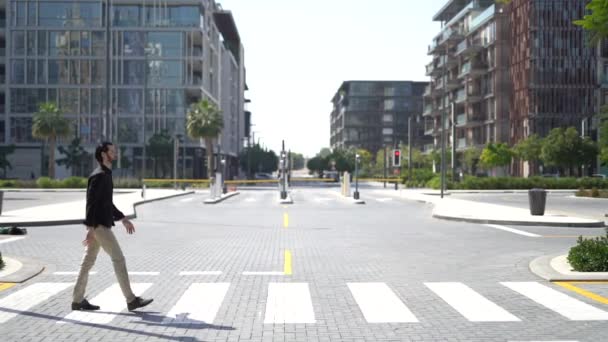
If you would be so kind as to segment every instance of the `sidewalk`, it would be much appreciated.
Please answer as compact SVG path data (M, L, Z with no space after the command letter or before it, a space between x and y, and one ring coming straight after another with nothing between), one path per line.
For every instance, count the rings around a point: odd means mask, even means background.
M19 227L79 224L84 220L86 205L85 193L83 192L82 200L45 205L36 206L22 209L3 212L0 216L0 226L15 226ZM120 189L116 189L113 199L115 206L124 213L127 217L132 218L136 217L136 212L135 207L141 204L153 201L191 194L195 192L190 191L159 189L146 189L146 197L142 199L142 192L138 189L132 189L126 190Z
M439 195L439 191L421 190L398 190L398 196L407 199L434 204L433 217L442 219L487 224L521 225L528 226L580 227L604 227L604 221L557 214L550 211L545 212L545 216L535 216L531 215L529 210L507 206L451 198L445 195L442 200ZM389 190L379 190L385 193Z

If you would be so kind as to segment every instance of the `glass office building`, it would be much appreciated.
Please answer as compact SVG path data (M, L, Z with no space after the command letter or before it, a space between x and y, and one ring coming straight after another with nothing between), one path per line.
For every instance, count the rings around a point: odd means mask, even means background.
M39 104L46 101L55 102L72 122L72 135L60 143L67 144L76 135L90 152L101 139L111 140L121 148L121 176L154 176L153 172L141 173L145 158L147 171L158 168L159 158L151 158L146 144L153 135L164 132L183 141L178 158L178 177L206 177L204 162L205 149L199 141L190 140L185 133L185 120L189 104L206 98L222 109L225 126L219 142L221 155L226 158L230 174L236 173L237 157L242 145L244 131L244 66L243 49L232 15L211 0L107 1L94 0L60 1L6 1L6 35L5 33L7 85L1 101L5 114L0 122L3 143L16 145L19 151L11 157L15 165L12 175L17 177L45 171L42 144L31 133L32 118ZM172 176L162 171L163 176Z

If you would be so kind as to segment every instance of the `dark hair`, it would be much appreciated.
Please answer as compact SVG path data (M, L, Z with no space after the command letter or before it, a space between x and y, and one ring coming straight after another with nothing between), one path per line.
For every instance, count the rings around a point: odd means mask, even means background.
M108 141L104 142L103 142L97 145L95 152L95 157L99 164L101 164L103 163L102 152L108 152L109 146L110 146L114 145L110 142L106 142Z

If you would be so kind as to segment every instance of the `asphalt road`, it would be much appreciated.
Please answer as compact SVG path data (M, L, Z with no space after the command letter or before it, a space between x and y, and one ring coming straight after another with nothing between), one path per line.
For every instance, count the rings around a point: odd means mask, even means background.
M71 314L69 307L74 276L54 273L77 271L82 255L83 227L30 228L27 239L0 245L3 253L44 260L48 266L42 274L27 282L0 292L0 329L3 341L70 341L84 337L96 341L509 341L603 341L608 333L606 306L537 277L528 270L529 262L538 256L568 251L579 234L598 234L596 229L538 227L511 227L542 235L537 239L481 225L432 219L429 205L397 198L394 191L361 191L366 205L356 205L338 196L337 189L301 187L292 191L293 205L278 205L278 191L264 190L241 190L242 194L215 205L203 205L203 195L192 195L139 206L135 235L129 237L120 225L114 228L131 272L153 272L132 274L131 279L141 293L155 298L154 303L138 313L114 312L122 304L109 258L102 251L89 282L89 300L100 305L106 314L94 313L87 317ZM3 320L7 314L16 313L10 300L37 283L49 297L34 304L21 315ZM575 300L583 309L571 311L563 301ZM595 285L588 290L607 291L605 286ZM102 297L105 290L117 292L115 296ZM579 321L581 312L595 315Z
M596 198L583 198L574 196L574 192L568 193L547 193L546 212L553 212L566 215L603 220L607 219L604 215L608 213L608 199ZM529 208L528 197L527 193L461 193L453 192L450 197L480 202L505 205L522 208Z

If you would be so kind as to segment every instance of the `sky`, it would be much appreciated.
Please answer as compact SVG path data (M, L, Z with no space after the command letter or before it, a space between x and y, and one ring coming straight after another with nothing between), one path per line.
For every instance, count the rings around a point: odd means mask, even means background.
M248 88L245 96L252 101L246 106L252 113L252 130L260 144L277 152L281 149L281 141L285 140L286 149L312 157L323 147L330 147L330 114L332 110L331 99L344 80L396 80L429 81L429 77L425 76L425 67L432 59L427 54L427 47L440 30L440 22L432 22L432 17L448 0L218 0L224 10L232 11L244 48Z

